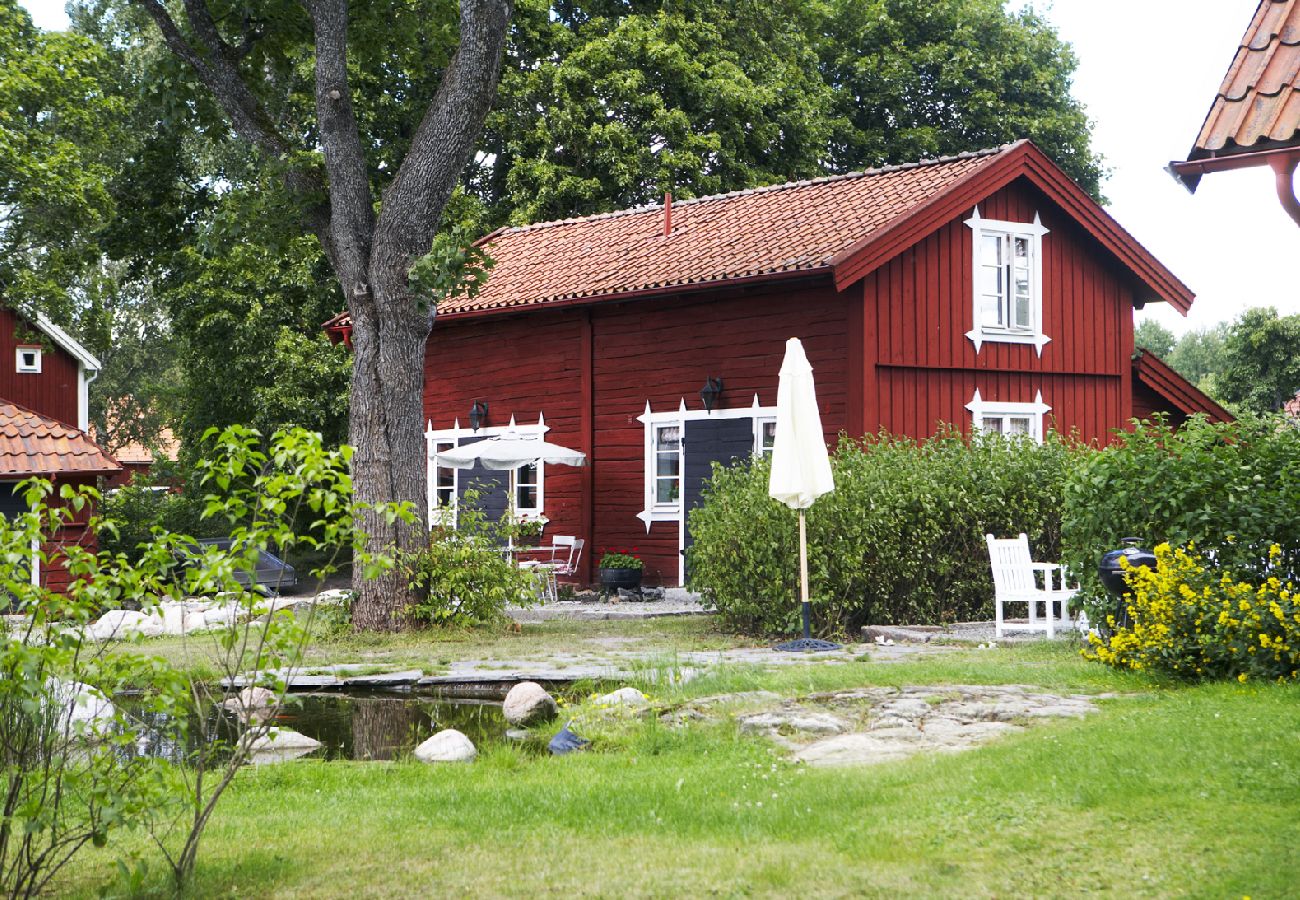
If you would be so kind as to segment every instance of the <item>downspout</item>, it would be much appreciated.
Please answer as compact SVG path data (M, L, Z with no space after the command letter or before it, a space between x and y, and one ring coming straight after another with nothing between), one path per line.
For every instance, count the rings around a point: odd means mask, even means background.
M1300 156L1292 155L1288 157L1276 158L1270 162L1275 175L1277 194L1283 208L1296 224L1300 227L1300 201L1297 197L1295 189L1295 173L1300 160Z

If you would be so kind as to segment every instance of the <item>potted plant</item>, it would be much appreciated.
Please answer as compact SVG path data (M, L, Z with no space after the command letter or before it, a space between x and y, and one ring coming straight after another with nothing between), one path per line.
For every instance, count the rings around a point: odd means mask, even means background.
M514 527L514 536L516 541L520 546L529 547L535 547L540 543L545 524L540 518L536 519L521 516Z
M599 561L599 571L601 590L604 595L615 592L619 589L640 590L645 563L636 555L636 547L630 551L605 549Z

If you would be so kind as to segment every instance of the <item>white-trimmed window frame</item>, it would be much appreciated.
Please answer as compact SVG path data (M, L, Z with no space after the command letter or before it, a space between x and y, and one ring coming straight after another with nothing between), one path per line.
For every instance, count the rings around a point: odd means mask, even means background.
M427 508L429 525L441 524L456 527L457 507L461 484L461 470L453 469L452 502L450 506L439 505L437 477L439 445L460 446L460 440L469 437L489 437L510 432L543 436L550 430L544 419L544 415L540 415L536 424L517 425L512 417L507 426L482 426L477 431L461 427L457 418L452 428L435 430L430 419L426 427ZM538 463L537 468L537 505L530 507L515 507L514 512L516 520L541 521L544 525L550 521L543 513L545 506L545 465ZM517 485L516 496L509 498L512 502L517 500Z
M1029 420L1028 434L1039 444L1043 443L1045 415L1052 409L1043 402L1041 391L1037 392L1033 403L1017 402L985 401L981 396L980 391L976 389L972 399L965 407L971 412L973 433L985 431L985 423L996 419L1005 422L1010 419L1021 418ZM1008 433L1004 429L1001 433Z
M971 217L963 222L972 232L972 293L973 329L965 334L972 342L978 354L984 343L1032 344L1040 357L1044 346L1052 339L1043 332L1042 236L1048 233L1036 212L1032 223L1021 223L981 218L977 205ZM984 236L992 235L1013 245L1016 238L1022 238L1028 241L1029 267L1030 313L1033 320L1031 326L1003 327L984 325L982 319L984 262L983 258ZM1005 285L1008 307L1014 307L1014 278L1008 277Z
M754 457L770 456L774 447L776 415L755 417L754 424ZM772 427L773 437L773 444L765 444L765 428L768 424Z
M753 426L754 440L753 451L756 456L762 451L762 421L775 421L776 407L761 407L756 393L749 408L716 409L712 411L687 409L684 398L680 398L677 410L655 413L647 400L643 414L636 419L643 424L644 434L644 489L643 508L637 515L649 533L654 522L671 522L677 524L678 544L678 584L685 582L685 558L684 554L685 530L683 519L682 491L679 487L677 503L657 505L655 489L656 436L658 427L673 425L680 427L683 441L679 469L679 478L684 478L687 447L684 442L686 434L685 428L687 421L707 419L750 419Z
M41 374L43 365L43 350L39 347L19 345L16 349L16 372L20 374ZM30 364L24 360L29 356L33 359Z

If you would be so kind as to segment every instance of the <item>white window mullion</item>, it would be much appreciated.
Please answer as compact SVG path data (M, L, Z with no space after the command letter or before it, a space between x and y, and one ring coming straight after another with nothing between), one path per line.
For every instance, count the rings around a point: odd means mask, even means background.
M1042 238L1048 232L1036 214L1032 224L983 219L977 207L972 216L964 222L973 232L972 272L973 284L973 329L966 334L978 353L985 342L1033 344L1041 357L1043 346L1051 340L1043 331Z

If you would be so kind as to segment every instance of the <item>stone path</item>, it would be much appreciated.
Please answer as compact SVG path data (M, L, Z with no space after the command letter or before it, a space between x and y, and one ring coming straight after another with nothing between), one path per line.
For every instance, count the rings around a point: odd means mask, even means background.
M553 619L604 620L647 619L652 618L715 614L701 603L698 595L680 588L669 588L663 600L650 602L585 600L563 601L525 608L508 607L506 612L515 621L523 623L534 623Z
M810 695L803 698L782 700L765 691L695 700L663 716L671 724L716 717L718 707L729 708L742 731L766 736L789 750L793 759L814 766L837 766L881 763L928 752L958 752L1052 719L1083 717L1098 710L1095 701L1117 695L1057 695L1026 685L975 686L967 685L934 685L895 688L873 687Z

